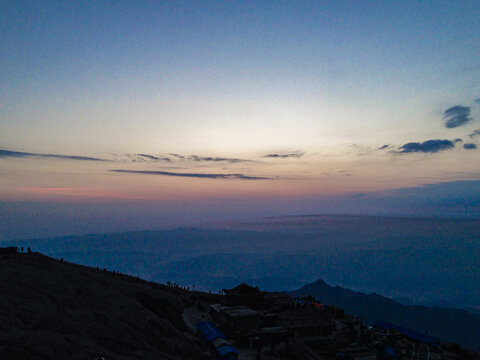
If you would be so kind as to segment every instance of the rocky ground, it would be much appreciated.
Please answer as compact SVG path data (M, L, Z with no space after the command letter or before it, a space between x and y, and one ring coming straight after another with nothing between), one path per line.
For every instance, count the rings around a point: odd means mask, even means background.
M199 302L194 294L181 289L152 283L128 276L60 261L36 253L35 254L0 255L0 359L94 359L102 355L106 360L115 359L210 359L208 348L200 341L191 327L187 326L183 318L184 309L190 308Z

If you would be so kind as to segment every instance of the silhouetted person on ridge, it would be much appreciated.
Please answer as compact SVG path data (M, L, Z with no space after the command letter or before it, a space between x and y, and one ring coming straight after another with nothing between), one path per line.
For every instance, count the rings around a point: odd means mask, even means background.
M31 249L29 246L27 249L28 254L31 254Z
M21 253L23 253L24 249L23 245L21 248Z

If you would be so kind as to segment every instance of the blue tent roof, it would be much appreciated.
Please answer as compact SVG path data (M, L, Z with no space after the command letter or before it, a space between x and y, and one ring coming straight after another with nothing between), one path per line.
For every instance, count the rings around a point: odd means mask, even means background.
M216 349L218 353L222 356L224 356L228 354L233 353L238 354L238 352L234 347L225 345L226 346L222 346Z
M387 346L385 349L385 353L386 353L392 357L392 358L396 358L396 354L395 349L391 346Z
M441 346L441 340L437 338L418 332L400 326L395 324L382 321L377 321L373 326L378 327L388 330L393 329L398 331L410 338L430 345Z
M205 321L203 322L197 323L196 326L198 329L204 336L208 341L211 341L216 339L219 338L227 339L227 337L216 327L214 323Z

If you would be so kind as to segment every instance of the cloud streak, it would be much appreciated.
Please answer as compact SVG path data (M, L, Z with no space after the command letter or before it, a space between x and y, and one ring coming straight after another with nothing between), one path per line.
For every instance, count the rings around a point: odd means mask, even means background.
M110 161L127 162L138 162L153 163L166 162L170 163L172 161L169 157L162 155L155 155L143 153L126 153L122 154L114 154L114 158Z
M477 149L477 145L473 143L466 143L463 145L464 149L470 150Z
M49 158L69 160L88 161L109 161L105 159L83 156L66 155L56 154L45 154L37 153L21 152L5 150L0 149L0 158Z
M249 176L241 174L224 174L186 173L181 173L162 171L156 171L136 170L116 169L112 169L111 172L120 173L139 174L152 175L167 176L180 177L195 178L218 179L228 179L251 180L268 180L273 178L253 176Z
M480 129L477 129L475 130L470 134L469 135L470 138L473 138L480 135Z
M185 159L185 156L175 153L169 153L168 155L172 156L179 159Z
M145 159L148 161L153 161L155 162L160 161L165 162L169 162L171 161L168 157L151 155L147 154L137 154L135 155L141 159Z
M213 157L206 157L194 155L190 155L187 159L192 161L199 162L224 162L235 163L246 162L250 162L250 160L234 158Z
M262 156L265 158L298 158L302 157L305 153L304 151L299 151L301 150L292 152L284 153L273 153Z
M462 106L460 105L456 105L445 110L443 116L445 123L446 128L455 128L466 124L472 120L470 116L471 110L469 107Z
M440 151L447 150L454 148L454 141L443 139L444 140L436 139L428 140L421 143L417 142L413 142L407 143L401 146L398 151L394 152L398 154L413 153L436 153Z
M226 162L231 163L250 162L251 160L235 158L218 157L206 156L193 155L185 156L180 154L174 153L170 153L166 155L154 155L148 154L141 153L137 154L127 154L129 161L136 162L162 162L181 161L206 162ZM170 156L171 158L167 157Z

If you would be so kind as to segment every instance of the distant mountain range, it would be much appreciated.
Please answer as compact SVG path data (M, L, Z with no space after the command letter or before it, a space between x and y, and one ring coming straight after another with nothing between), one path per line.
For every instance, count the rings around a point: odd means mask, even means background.
M186 285L196 284L199 288L215 290L246 280L271 290L292 290L320 278L330 283L365 292L375 292L419 304L442 304L475 310L480 305L480 268L477 263L480 256L480 219L411 218L368 216L295 216L209 225L202 228L182 228L171 230L75 236L2 242L6 244L25 246L58 258L93 266L104 266L157 281L173 279Z
M448 308L434 308L422 306L406 306L377 294L366 294L349 290L338 286L334 287L328 285L322 279L289 293L293 296L299 296L314 295L320 303L336 305L344 309L346 313L365 318L371 324L378 320L388 321L409 328L438 337L446 341L458 343L480 352L480 316L472 314L464 310Z

